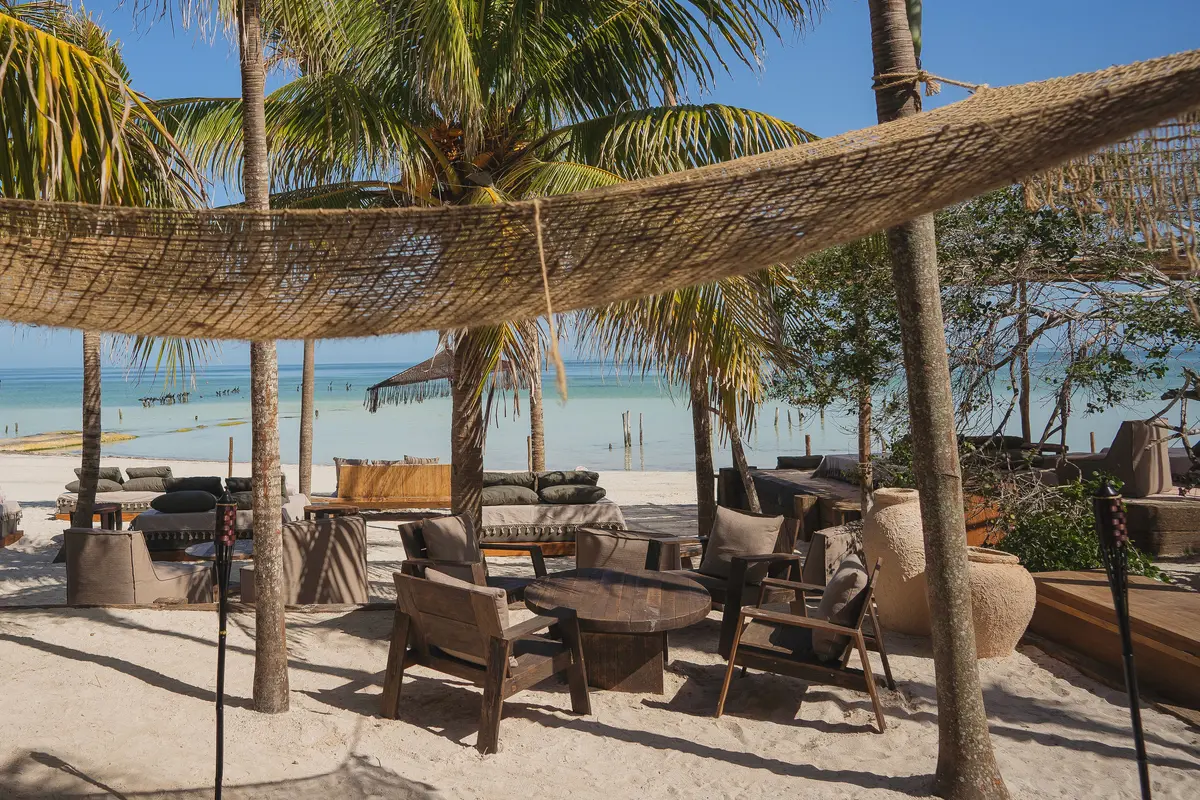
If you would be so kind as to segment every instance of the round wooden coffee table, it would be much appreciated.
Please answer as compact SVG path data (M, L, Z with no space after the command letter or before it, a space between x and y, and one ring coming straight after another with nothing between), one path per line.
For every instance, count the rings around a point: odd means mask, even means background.
M684 628L703 620L712 608L708 590L684 575L653 571L617 571L597 569L581 569L539 579L525 588L525 604L536 613L553 615L556 609L572 608L578 617L589 684L595 688L634 692L663 693L663 668L667 660L667 632Z

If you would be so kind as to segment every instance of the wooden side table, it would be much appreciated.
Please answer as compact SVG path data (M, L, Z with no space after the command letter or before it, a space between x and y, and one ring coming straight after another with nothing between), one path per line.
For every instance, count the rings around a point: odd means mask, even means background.
M313 504L304 506L304 519L307 521L337 518L345 516L359 515L360 511L357 506L347 505L339 505Z
M122 507L120 503L108 502L102 503L95 503L93 507L93 514L99 517L100 528L107 530L122 530Z

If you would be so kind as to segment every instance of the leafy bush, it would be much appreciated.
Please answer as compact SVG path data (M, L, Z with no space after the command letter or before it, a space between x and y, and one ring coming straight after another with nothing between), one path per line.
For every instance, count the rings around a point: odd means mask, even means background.
M1054 487L1048 487L1039 508L1005 509L995 526L1006 533L995 547L1018 556L1030 572L1086 570L1103 567L1096 530L1091 497L1098 486L1098 479L1084 484L1078 481ZM1130 544L1128 555L1129 573L1163 580L1167 579L1147 556Z

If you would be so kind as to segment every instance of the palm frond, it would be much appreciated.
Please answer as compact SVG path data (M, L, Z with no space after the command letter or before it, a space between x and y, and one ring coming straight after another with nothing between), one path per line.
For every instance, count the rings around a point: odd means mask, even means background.
M194 383L197 366L208 361L220 352L220 343L212 340L138 336L117 338L113 343L114 355L126 363L140 379L153 362L155 378L161 373L166 386L174 385L176 381Z

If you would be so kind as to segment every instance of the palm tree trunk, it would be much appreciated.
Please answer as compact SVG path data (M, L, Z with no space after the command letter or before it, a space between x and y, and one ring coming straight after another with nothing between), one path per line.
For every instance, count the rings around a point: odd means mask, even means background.
M871 459L871 440L873 407L870 381L860 379L858 389L858 451L861 513L865 516L868 511L873 491L873 471Z
M739 426L736 417L726 423L730 438L731 448L734 465L739 475L746 495L748 507L751 512L757 514L762 513L761 506L752 477L749 472L749 467L745 454Z
M535 472L546 471L545 454L545 441L541 360L540 348L538 348L537 359L530 376L531 380L529 404L532 461L532 467Z
M1019 409L1022 438L1027 443L1032 441L1031 409L1031 387L1029 357L1028 351L1029 343L1027 292L1027 282L1023 280L1018 283L1018 299L1019 309L1017 320L1019 354L1018 358L1019 378Z
M694 373L690 390L690 395L695 445L695 457L697 496L698 531L701 536L707 536L710 532L715 516L716 505L712 448L712 432L706 379L703 375Z
M480 390L484 376L480 358L473 351L477 349L469 331L456 343L454 353L454 380L452 388L452 453L451 506L453 514L464 514L473 517L476 533L482 531L482 490L484 421L482 413L482 394Z
M254 709L268 714L288 711L289 703L283 581L283 560L278 413L278 368L275 342L251 342L251 401L256 614L256 646L253 697ZM266 211L269 207L269 168L264 107L265 65L263 55L260 0L243 0L239 20L244 155L243 186L247 208Z
M300 431L299 434L299 493L306 496L311 496L313 432L315 352L315 340L304 340L302 379Z
M962 486L938 275L933 215L924 215L888 231L908 388L912 439L925 445L914 449L913 469L920 498L926 550L926 569L938 705L939 747L934 793L957 800L1009 797L995 761L978 674L968 572ZM875 74L915 74L917 67L905 0L869 0ZM918 86L914 83L875 92L880 123L917 114Z
M81 468L76 508L72 518L73 527L91 528L93 523L93 509L95 504L100 465L102 428L101 413L101 334L84 331L83 336L82 446Z

